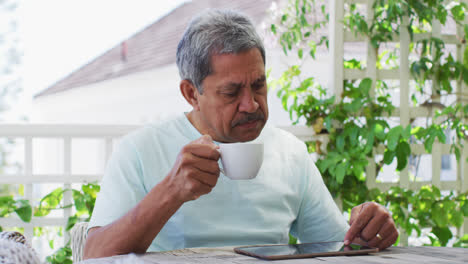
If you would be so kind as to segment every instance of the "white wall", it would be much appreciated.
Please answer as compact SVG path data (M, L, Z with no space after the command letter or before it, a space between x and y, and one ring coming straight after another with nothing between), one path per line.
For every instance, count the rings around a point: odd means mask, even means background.
M190 111L191 107L183 98L179 90L179 77L177 67L173 64L161 68L129 75L77 88L54 94L36 98L33 103L33 113L31 117L32 123L61 123L110 124L137 124L149 122L185 111ZM269 94L270 123L276 125L290 125L289 114L284 111L279 100L276 95L276 91L272 90ZM267 61L267 67L272 69L271 76L278 77L291 61L291 59L286 59L282 52L274 49L269 54ZM305 73L320 77L325 82L328 75L328 61L326 58L302 68Z
M160 69L137 73L110 80L105 81L34 99L32 122L49 123L75 123L98 124L135 124L142 123L168 115L172 113L190 110L189 106L179 94L177 70L174 64Z

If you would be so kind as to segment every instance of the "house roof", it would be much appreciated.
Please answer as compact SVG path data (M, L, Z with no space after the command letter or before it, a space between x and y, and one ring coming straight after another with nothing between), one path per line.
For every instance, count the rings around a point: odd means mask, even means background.
M246 14L251 17L254 23L259 23L264 17L273 0L258 0L254 1L248 0L194 0L178 7L168 14L104 53L36 95L35 98L52 94L130 74L148 70L166 65L175 63L176 49L179 41L186 27L194 15L208 8L221 8L238 10Z

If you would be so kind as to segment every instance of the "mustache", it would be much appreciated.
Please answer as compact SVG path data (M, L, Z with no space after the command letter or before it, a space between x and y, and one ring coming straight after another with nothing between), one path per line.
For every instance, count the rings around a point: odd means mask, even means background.
M232 127L239 126L237 125L242 125L248 122L253 121L264 121L265 119L265 115L260 111L259 111L255 113L246 114L241 118L232 122Z

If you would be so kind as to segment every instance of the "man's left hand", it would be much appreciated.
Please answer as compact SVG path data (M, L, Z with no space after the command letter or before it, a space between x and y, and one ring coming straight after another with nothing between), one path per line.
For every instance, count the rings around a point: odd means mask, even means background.
M350 223L350 228L346 234L344 239L345 245L349 245L355 239L359 238L371 247L376 247L382 250L394 244L398 237L398 232L393 220L388 210L384 207L374 202L367 202L353 208L351 212Z

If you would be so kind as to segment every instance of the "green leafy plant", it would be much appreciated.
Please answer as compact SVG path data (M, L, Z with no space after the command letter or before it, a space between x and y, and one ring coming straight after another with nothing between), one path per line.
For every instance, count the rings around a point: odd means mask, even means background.
M269 85L278 88L277 94L294 124L303 123L314 128L315 132L329 135L326 149L323 153L317 142L308 144L310 152L318 152L319 158L316 163L330 192L341 199L344 210L349 210L356 205L369 200L376 201L390 208L396 223L409 234L415 232L420 236L424 227L430 230L429 238L433 246L445 246L454 235L449 227L461 227L464 217L468 216L467 193L442 195L439 189L434 186L426 186L417 191L393 188L385 192L375 189L369 190L366 185L366 168L370 159L374 160L377 148L383 151L383 157L376 160L376 176L385 165L397 161L397 172L406 168L412 155L411 144L423 144L426 152L431 153L434 142L449 143L459 163L461 158L462 142L468 139L468 125L464 122L468 117L468 105L459 100L447 105L443 104L441 98L455 95L454 82L463 82L468 85L468 47L465 48L463 61L458 61L452 56L443 40L427 34L415 41L415 34L431 32L431 24L437 20L444 25L449 18L464 29L464 35L458 37L461 43L465 43L468 37L468 25L462 25L468 8L464 3L426 0L421 1L401 0L388 1L376 0L373 6L373 16L368 18L363 14L364 6L353 3L345 5L346 14L343 21L343 27L358 36L368 38L377 59L376 65L366 65L366 62L355 58L343 60L344 69L363 70L370 66L379 69L398 69L398 47L388 47L387 42L393 42L404 27L409 30L411 41L410 73L415 81L415 92L411 97L414 105L423 107L436 114L427 118L426 125L417 124L413 119L408 126L392 125L389 118L396 108L392 102L390 92L392 82L376 79L344 80L342 95L329 96L326 89L303 69L304 61L315 59L317 49L328 49L328 40L324 30L329 18L324 1L306 0L291 0L270 27L286 55L295 57L298 63L285 70L279 79L271 81ZM455 240L454 246L468 246L466 235ZM448 135L447 131L455 132ZM427 92L428 85L431 91Z
M43 217L48 215L55 210L61 210L74 207L76 213L68 218L65 231L70 231L77 222L82 221L89 221L93 211L97 195L100 190L100 186L96 183L89 183L83 184L79 190L75 189L69 189L57 188L46 195L41 199L37 207L33 208L28 200L6 196L0 197L0 217L6 217L14 212L25 222L30 222L33 217ZM53 264L64 263L71 263L72 252L70 246L70 241L68 241L65 246L58 249L51 255L46 257L46 261ZM64 195L67 191L72 193L73 203L69 204L64 204ZM39 227L34 229L34 236L42 236L44 232L43 228ZM51 240L49 244L51 249L54 249L54 240ZM63 231L61 227L57 235L63 237Z
M434 186L423 186L419 191L406 190L399 187L392 187L389 191L384 192L374 189L368 193L368 199L375 201L388 207L392 212L395 223L401 227L409 234L416 232L420 237L424 228L430 229L429 238L432 246L446 246L449 240L454 237L450 227L461 227L465 216L468 216L468 193L463 193L456 195L452 191L447 195L442 195L440 190ZM464 247L468 246L465 235L455 241L454 246Z
M68 218L68 219L65 231L70 231L77 222L82 221L89 221L93 211L97 195L100 190L100 186L95 183L81 185L81 190L57 188L42 198L34 214L36 216L46 216L53 210L62 210L66 208L75 207L76 213ZM50 263L72 263L71 257L72 253L70 246L70 241L68 241L65 246L60 248L45 259ZM73 204L63 204L63 196L65 192L72 192ZM51 246L52 250L53 246Z
M26 222L30 222L32 217L32 208L28 200L16 198L11 195L7 196L4 196L0 197L0 217L6 217L13 213L15 213L19 216L22 221Z
M46 257L46 261L50 263L57 264L61 263L66 264L72 264L73 262L71 258L72 256L72 252L69 244L68 242L66 246L59 249L52 255Z

